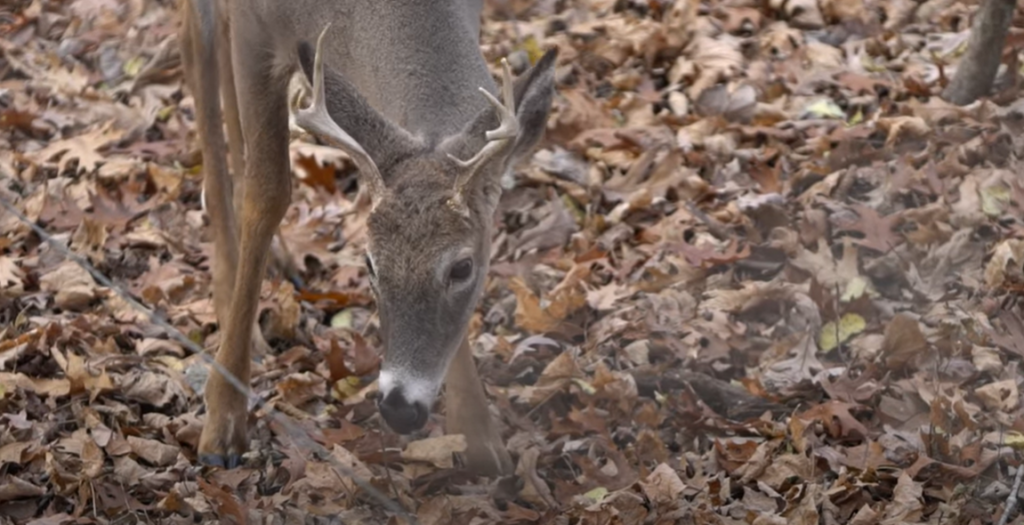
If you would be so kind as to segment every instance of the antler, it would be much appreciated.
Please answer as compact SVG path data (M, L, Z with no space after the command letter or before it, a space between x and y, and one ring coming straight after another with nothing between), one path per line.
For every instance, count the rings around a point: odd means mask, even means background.
M297 111L296 124L306 131L321 138L333 146L343 151L351 157L360 172L361 179L367 184L374 208L387 192L384 181L374 161L358 142L340 127L330 116L327 109L325 89L322 46L324 38L331 24L329 23L319 35L314 60L313 83L313 101L309 107Z
M457 177L455 185L455 193L452 204L459 208L464 209L464 192L469 183L480 170L484 166L516 138L519 133L519 125L516 115L512 76L508 62L504 57L501 61L503 70L502 81L502 94L503 100L501 102L483 87L478 88L498 114L500 121L499 125L496 129L486 132L486 137L488 141L478 153L466 161L462 161L450 154L449 157L457 163L464 171Z

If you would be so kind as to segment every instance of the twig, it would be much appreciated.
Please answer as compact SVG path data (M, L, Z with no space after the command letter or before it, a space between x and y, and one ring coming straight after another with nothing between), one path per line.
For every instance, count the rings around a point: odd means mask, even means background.
M396 499L400 501L397 487L395 484L390 472L390 468L387 463L386 448L384 445L383 434L378 431L378 437L381 453L384 460L383 467L384 465L385 472L387 479Z
M1016 509L1018 502L1018 495L1024 474L1024 462L1023 464L1018 465L1013 486L1007 499L1005 510L998 523L998 525L1006 525L1010 516Z

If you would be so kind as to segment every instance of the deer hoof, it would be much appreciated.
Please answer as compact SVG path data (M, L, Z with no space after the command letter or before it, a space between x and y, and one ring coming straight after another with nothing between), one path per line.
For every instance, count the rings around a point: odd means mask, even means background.
M245 427L243 423L240 433L234 429L226 428L222 425L212 424L208 416L208 421L201 435L198 453L198 459L201 464L231 469L238 467L242 464L242 454L246 451ZM218 431L223 435L217 435Z
M247 425L248 413L246 396L236 390L218 373L212 373L208 379L205 392L207 412L206 417L199 441L198 452L199 461L204 464L229 468L235 468L241 464L241 457L247 448Z
M201 464L231 469L238 467L242 464L242 455L246 449L246 440L245 425L241 424L241 429L226 428L222 425L212 424L208 414L208 421L201 435L198 453L198 459Z

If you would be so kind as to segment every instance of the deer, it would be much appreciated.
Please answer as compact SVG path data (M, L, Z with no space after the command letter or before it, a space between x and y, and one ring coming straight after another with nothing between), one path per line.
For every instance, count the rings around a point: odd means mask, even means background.
M245 384L249 384L252 354L267 350L256 319L260 289L274 236L291 202L288 81L299 73L311 83L312 103L294 113L297 126L348 156L357 168L360 192L369 199L365 264L377 310L383 358L377 382L377 408L382 419L395 433L407 435L424 428L441 390L445 386L445 432L467 436L462 462L467 470L488 476L512 474L513 462L493 419L467 336L469 321L479 302L488 271L495 214L504 177L534 149L543 134L553 98L557 49L552 49L514 81L504 59L500 91L478 46L483 0L182 0L179 37L186 88L193 94L198 138L203 160L203 197L215 246L212 262L213 302L221 336L214 360ZM204 390L206 419L197 448L199 463L227 468L238 467L247 448L248 398L212 369Z

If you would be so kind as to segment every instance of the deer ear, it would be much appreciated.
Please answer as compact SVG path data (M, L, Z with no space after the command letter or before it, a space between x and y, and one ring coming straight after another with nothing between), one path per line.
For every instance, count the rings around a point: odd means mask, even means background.
M516 80L514 86L514 95L517 119L519 124L519 132L514 145L505 156L493 160L496 165L486 171L495 177L499 176L529 153L541 138L545 129L554 89L554 67L558 52L556 47L546 52L535 65ZM443 141L439 149L459 159L471 158L487 144L486 132L498 126L499 119L493 108L489 107L480 112L460 133Z
M520 134L510 155L512 163L517 162L526 155L530 153L543 135L549 114L554 90L554 67L558 52L558 48L553 48L544 54L541 59L516 82L515 88L516 112L520 127Z
M422 142L399 126L393 123L374 109L350 82L345 79L341 74L324 65L324 82L328 112L332 120L359 143L372 159L386 180L392 166L424 149ZM299 62L308 81L312 83L314 59L314 50L308 42L301 42L298 47Z

